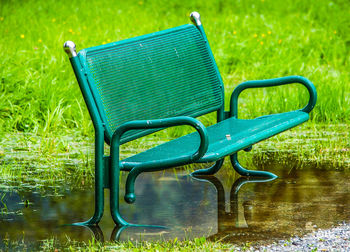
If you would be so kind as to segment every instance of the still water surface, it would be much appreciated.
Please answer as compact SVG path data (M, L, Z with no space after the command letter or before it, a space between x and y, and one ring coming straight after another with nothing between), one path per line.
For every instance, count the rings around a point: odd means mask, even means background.
M176 238L182 239L206 236L209 239L235 243L256 242L267 242L296 235L301 235L319 228L328 228L339 223L350 221L350 172L330 171L319 169L289 169L278 164L268 169L281 177L273 181L259 181L240 179L233 181L226 174L233 168L227 167L215 177L194 178L180 171L145 173L139 176L136 182L136 202L130 206L121 200L121 213L131 223L160 225L167 226L169 229L127 228L123 230L115 228L109 213L108 191L106 191L105 213L99 227L93 230L83 227L61 225L87 220L93 213L94 190L70 191L64 188L58 193L51 188L38 191L32 188L0 186L0 249L6 240L24 240L28 243L35 243L40 240L56 237L58 240L65 241L69 238L80 241L87 241L93 236L101 240L164 240Z

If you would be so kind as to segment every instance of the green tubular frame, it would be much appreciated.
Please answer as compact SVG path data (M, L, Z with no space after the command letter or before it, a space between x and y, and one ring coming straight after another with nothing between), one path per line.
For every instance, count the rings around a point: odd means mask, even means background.
M101 219L103 215L104 209L104 176L105 178L104 169L104 132L104 128L96 106L93 102L94 100L90 89L84 75L83 69L77 56L70 57L70 61L76 76L83 96L92 120L94 125L95 133L95 211L93 217L87 221L78 223L74 223L73 225L93 225L98 224Z
M141 172L155 171L196 162L207 153L209 143L207 130L200 121L192 117L181 116L163 119L130 121L122 124L116 129L111 137L108 133L110 130L105 122L105 117L104 112L100 110L98 105L100 101L92 94L96 91L91 83L89 76L91 75L81 61L80 56L84 56L85 50L79 56L75 50L75 46L73 42L66 42L64 48L67 52L93 123L95 131L95 209L93 217L84 222L75 223L72 225L82 225L86 226L97 225L100 221L103 215L104 209L104 189L110 189L110 209L113 220L120 227L135 226L141 227L147 225L141 225L131 224L122 218L119 209L119 185L120 171L129 171L126 183L126 190L124 198L126 202L131 203L135 201L134 186L137 177ZM128 141L122 139L122 135L129 130L142 129L155 129L153 130L180 125L188 125L195 128L199 134L201 140L197 151L190 155L180 156L162 160L157 160L141 163L121 162L119 155L120 145ZM267 80L251 81L245 82L237 86L231 95L230 108L230 112L224 111L224 86L200 20L200 15L194 11L191 15L191 19L198 29L203 38L219 80L222 94L222 104L219 108L215 107L214 111L217 111L217 123L231 117L238 118L238 98L241 92L246 89L251 88L269 87L294 83L299 83L303 85L308 89L310 96L308 104L301 111L308 113L312 110L315 105L317 97L315 88L311 82L305 78L298 76L293 76ZM273 179L278 177L270 172L260 171L253 171L243 168L238 161L236 152L229 156L234 169L242 176L249 176L262 177ZM219 171L223 164L224 159L222 158L209 168L195 171L191 175L211 175ZM104 145L105 141L110 144L111 152L110 156L104 156ZM163 228L164 227L149 225L147 227ZM252 147L247 147L244 151L249 151Z

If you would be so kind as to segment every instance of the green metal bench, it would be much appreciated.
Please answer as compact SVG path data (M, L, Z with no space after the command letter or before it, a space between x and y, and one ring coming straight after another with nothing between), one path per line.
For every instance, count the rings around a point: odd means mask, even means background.
M274 174L268 172L247 170L240 165L237 159L237 152L241 150L250 150L252 145L306 121L316 102L316 90L312 83L304 77L294 76L267 80L249 81L238 85L232 94L229 112L224 111L224 86L201 24L198 12L193 12L190 17L194 25L185 25L146 35L104 45L84 49L77 53L73 42L67 41L64 45L64 49L68 54L95 129L95 215L89 220L79 225L93 225L98 223L103 215L104 197L104 188L110 189L110 205L112 217L115 223L122 226L131 225L121 217L119 210L119 171L128 171L125 196L126 202L131 203L135 201L134 184L137 177L142 172L160 170L193 163L201 163L216 162L210 168L195 171L192 175L212 175L221 168L225 156L230 156L233 167L241 176L253 176L275 178ZM240 93L246 89L282 85L298 82L306 87L310 95L309 103L302 109L290 112L265 116L250 120L239 120L237 103ZM118 157L120 145L162 129L180 125L190 125L197 131L122 160ZM217 123L207 128L195 117L217 111ZM104 142L110 145L110 156L104 156Z

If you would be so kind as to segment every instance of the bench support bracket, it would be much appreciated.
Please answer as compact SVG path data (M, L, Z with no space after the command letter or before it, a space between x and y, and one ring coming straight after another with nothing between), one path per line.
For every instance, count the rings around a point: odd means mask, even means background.
M278 177L274 174L270 172L264 171L249 170L243 167L242 166L239 162L237 157L237 153L236 153L232 155L231 154L230 158L232 165L236 172L245 177L257 177L270 179L274 179Z
M194 176L209 175L214 175L215 173L219 171L222 166L224 162L224 157L223 159L216 161L215 164L208 168L195 171L190 174Z

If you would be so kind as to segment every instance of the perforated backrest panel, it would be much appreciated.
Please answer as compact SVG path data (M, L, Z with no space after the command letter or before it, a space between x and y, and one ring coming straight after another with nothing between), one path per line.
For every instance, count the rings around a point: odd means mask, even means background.
M185 115L194 117L217 110L222 105L223 99L220 79L213 60L210 55L208 47L202 36L196 27L192 25L186 25L118 42L82 50L79 54L80 59L84 67L99 110L103 119L107 125L108 136L110 137L119 124L132 120L143 119L147 120L164 118ZM145 130L134 130L124 134L124 142L152 132Z

